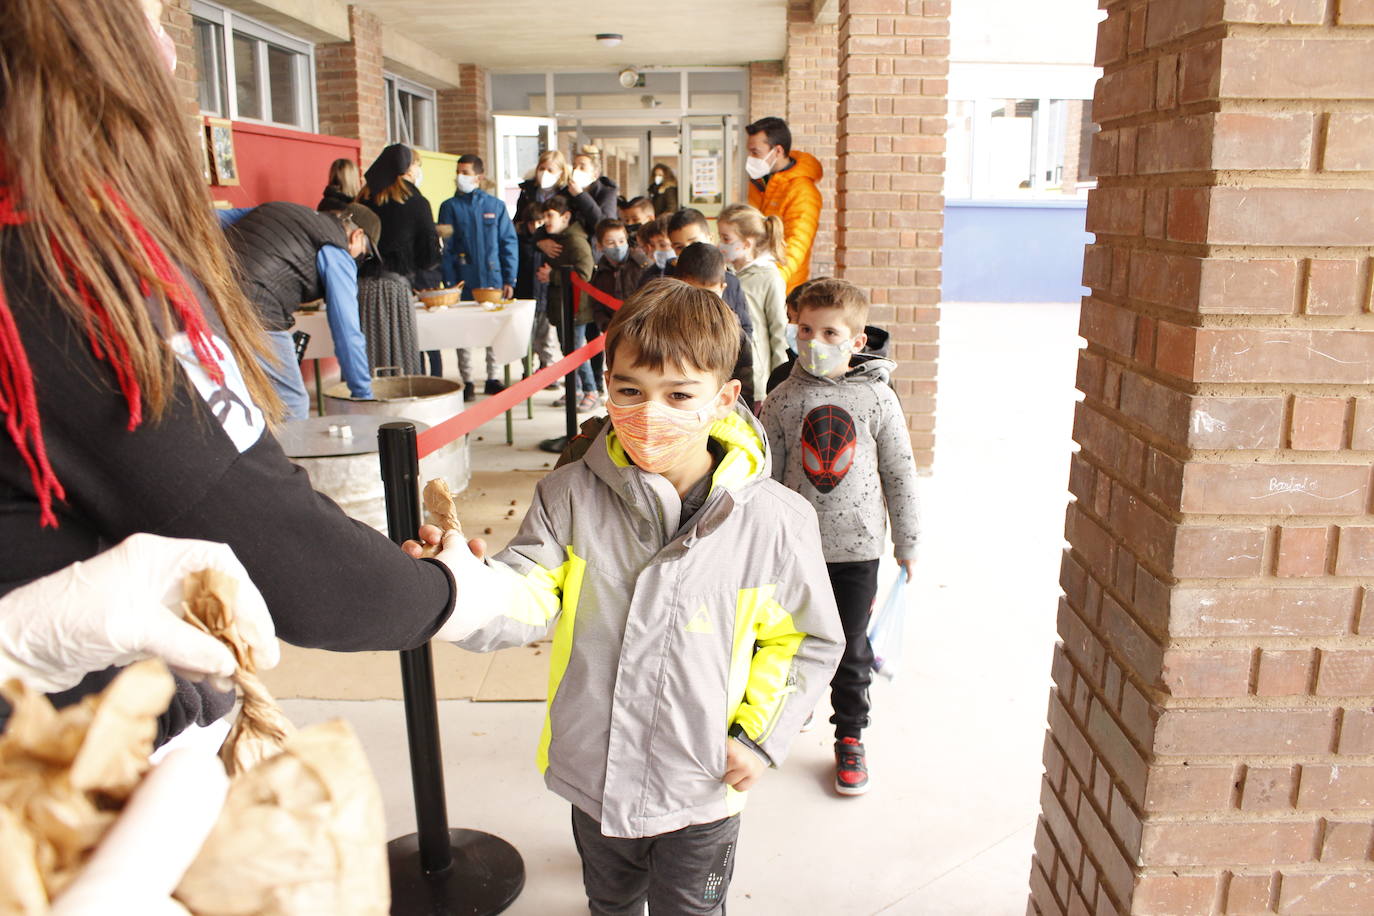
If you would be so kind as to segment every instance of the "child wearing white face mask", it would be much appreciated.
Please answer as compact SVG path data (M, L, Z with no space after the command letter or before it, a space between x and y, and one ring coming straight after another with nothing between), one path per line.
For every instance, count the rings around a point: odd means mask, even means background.
M828 277L818 277L806 281L794 288L786 297L785 304L787 323L784 331L787 342L786 360L774 369L768 378L765 393L770 394L790 376L797 360L799 349L797 321L797 301L812 284L832 279ZM888 331L878 326L866 324L863 329L865 341L861 350L862 354L883 357L888 357L890 336Z
M799 357L791 375L766 398L760 416L773 451L773 477L805 497L817 509L828 569L846 638L846 649L831 686L836 761L835 792L846 797L864 794L870 788L862 732L870 724L868 691L873 655L866 633L877 587L877 569L884 542L886 521L890 519L895 558L910 578L920 532L915 463L901 405L888 381L894 362L862 353L868 302L861 290L844 280L826 279L811 283L797 300Z
M764 392L771 371L787 361L788 342L786 333L785 286L779 265L785 258L782 221L776 216L767 217L748 204L733 204L722 210L717 221L720 249L739 282L750 312L755 355L753 391Z

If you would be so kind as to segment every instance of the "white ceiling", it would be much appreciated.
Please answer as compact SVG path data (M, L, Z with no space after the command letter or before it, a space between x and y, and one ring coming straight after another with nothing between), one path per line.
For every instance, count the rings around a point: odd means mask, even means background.
M360 0L359 5L378 16L387 27L447 58L496 70L617 69L621 67L741 65L755 60L779 60L785 57L787 0L675 0L645 3L641 0L594 0L590 4L557 0ZM602 32L622 33L625 42L614 48L603 48L593 37Z

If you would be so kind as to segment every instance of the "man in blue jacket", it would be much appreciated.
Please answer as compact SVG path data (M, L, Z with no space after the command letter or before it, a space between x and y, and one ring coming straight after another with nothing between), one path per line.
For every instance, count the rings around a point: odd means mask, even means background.
M440 262L446 286L463 280L463 299L473 300L472 290L480 288L500 288L504 299L512 298L517 275L519 248L514 227L503 201L479 188L485 168L479 156L465 155L458 158L456 178L457 193L441 204L438 222L440 235L445 239ZM470 350L459 350L459 371L464 384L464 399L471 402L475 397L475 385L471 379ZM486 394L497 394L505 387L497 378L497 364L489 347L486 351Z

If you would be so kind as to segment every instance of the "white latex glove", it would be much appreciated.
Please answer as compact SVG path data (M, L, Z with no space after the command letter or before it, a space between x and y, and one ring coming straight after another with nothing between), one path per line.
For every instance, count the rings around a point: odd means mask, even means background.
M188 916L188 911L170 897L219 817L230 781L216 755L204 749L183 749L170 754L146 776L81 873L55 901L50 910L51 916Z
M514 585L514 575L509 569L491 567L474 555L461 531L451 530L445 532L440 543L440 552L433 558L449 568L456 582L456 594L453 612L434 635L434 639L454 642L465 638L505 611L511 604Z
M19 588L0 598L0 682L16 676L32 687L50 693L75 686L85 674L151 656L162 658L171 667L189 676L229 677L235 669L234 657L221 642L181 620L182 580L191 572L211 567L233 576L239 583L236 611L239 631L252 647L259 670L273 667L281 658L273 624L261 595L228 545L196 540L167 538L140 532L92 559L72 565Z

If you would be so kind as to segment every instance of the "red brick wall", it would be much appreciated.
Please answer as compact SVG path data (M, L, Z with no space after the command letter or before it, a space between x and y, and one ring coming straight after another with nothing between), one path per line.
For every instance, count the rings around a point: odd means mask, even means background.
M383 77L382 24L376 16L350 4L349 15L351 41L316 45L316 72L319 130L321 134L360 138L362 164L365 168L387 144L386 104Z
M455 89L438 91L438 127L440 151L456 155L475 154L481 156L488 166L494 168L489 145L491 125L487 91L487 75L485 69L471 64L463 64L460 68L460 86Z
M783 63L779 61L756 61L749 64L749 122L768 116L785 117L786 107L786 78L784 74Z
M1374 520L1371 516L1371 453L1374 449L1374 317L1370 313L1370 257L1374 250L1374 102L1374 4L1318 0L1275 0L1266 3L1108 0L1096 57L1105 70L1094 100L1093 162L1101 185L1089 195L1087 228L1097 236L1085 253L1080 389L1065 554L1039 828L1031 877L1032 913L1354 913L1374 911L1374 606Z
M794 147L818 157L825 174L819 186L822 196L821 220L812 250L811 276L833 275L835 271L835 196L837 159L836 108L838 93L838 36L835 24L816 24L811 18L812 0L789 0L786 70L786 110L756 111L751 103L751 118L769 114L784 117L792 133Z
M918 466L927 470L933 462L943 204L944 139L949 45L949 0L841 0L839 24L839 92L837 234L838 273L869 291L873 307L870 321L892 331L892 352L898 366L895 385L906 413Z

